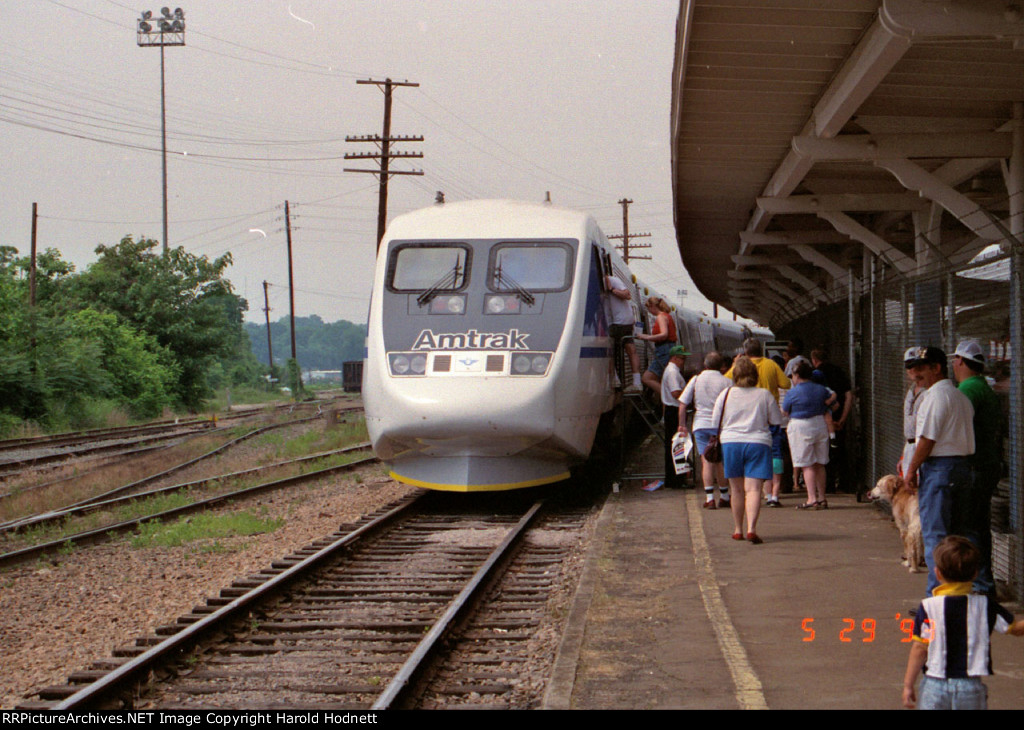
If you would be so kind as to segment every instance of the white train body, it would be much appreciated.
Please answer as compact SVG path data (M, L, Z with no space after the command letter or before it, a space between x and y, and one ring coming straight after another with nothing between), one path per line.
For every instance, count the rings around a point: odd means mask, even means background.
M614 407L610 341L600 292L601 282L594 252L611 248L591 217L546 205L499 201L476 201L436 206L396 218L389 227L378 258L370 315L363 393L368 428L377 456L392 465L393 477L408 483L441 490L484 491L534 486L567 478L570 466L587 458L601 415Z
M646 328L640 290L592 217L550 205L505 201L475 201L434 206L398 217L389 226L379 252L369 318L363 394L367 425L376 454L390 464L394 478L416 486L453 491L494 491L534 486L565 479L571 467L587 459L602 415L615 407L617 400L604 274L615 273L631 288L638 326ZM734 323L722 324L695 313L676 313L680 339L697 357L686 364L699 370L700 354L718 344L718 332L741 335ZM641 345L643 367L648 358Z

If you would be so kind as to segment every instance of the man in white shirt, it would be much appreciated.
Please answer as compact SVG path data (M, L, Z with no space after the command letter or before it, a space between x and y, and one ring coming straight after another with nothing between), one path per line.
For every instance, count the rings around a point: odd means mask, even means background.
M672 448L672 439L678 431L685 433L685 416L680 404L679 397L683 392L685 384L681 369L689 352L682 346L676 345L669 352L670 358L661 379L661 395L664 413L665 469L665 487L679 488L683 486L681 476L676 476Z
M905 358L905 366L915 381L926 390L919 398L914 454L906 471L905 484L911 490L919 490L919 503L926 562L928 566L928 595L940 584L935 576L933 550L946 535L953 533L958 521L958 514L969 512L963 501L972 497L972 471L967 457L974 453L973 408L970 401L947 376L947 357L941 349L933 347L920 347Z
M793 339L788 342L783 357L786 361L784 373L787 377L792 378L792 374L799 363L803 361L810 362L802 353L803 347L803 342L799 339Z

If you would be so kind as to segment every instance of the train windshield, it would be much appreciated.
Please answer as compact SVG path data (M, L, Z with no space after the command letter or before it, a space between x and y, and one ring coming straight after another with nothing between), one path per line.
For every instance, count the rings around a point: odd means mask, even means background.
M442 245L412 245L400 247L393 251L389 265L389 285L392 290L410 292L429 290L458 290L465 286L468 268L469 248L461 244Z
M491 252L488 277L488 284L491 290L518 292L524 290L530 292L559 291L568 288L572 273L572 248L566 244L555 242L532 243L505 243L496 245Z

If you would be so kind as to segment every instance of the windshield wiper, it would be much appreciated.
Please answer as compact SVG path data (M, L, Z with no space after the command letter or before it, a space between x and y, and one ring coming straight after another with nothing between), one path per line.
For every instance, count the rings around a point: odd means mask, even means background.
M533 306L535 302L535 297L525 288L516 282L508 275L504 273L499 265L495 271L497 285L514 292L517 297L528 306Z
M441 290L454 290L456 282L458 282L460 277L461 269L457 261L455 266L450 270L437 282L418 296L417 301L418 306L423 307L433 300Z

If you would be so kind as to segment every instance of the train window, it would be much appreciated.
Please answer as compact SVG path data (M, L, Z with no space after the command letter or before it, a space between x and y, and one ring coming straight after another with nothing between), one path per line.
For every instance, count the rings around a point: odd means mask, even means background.
M504 243L495 245L491 250L488 274L488 287L494 291L525 291L530 293L560 291L568 288L572 277L573 248L567 244L554 242Z
M452 291L459 290L465 286L467 280L470 251L468 246L461 244L410 244L397 247L392 251L388 269L388 285L391 290L402 292L413 292L429 290L440 291Z

